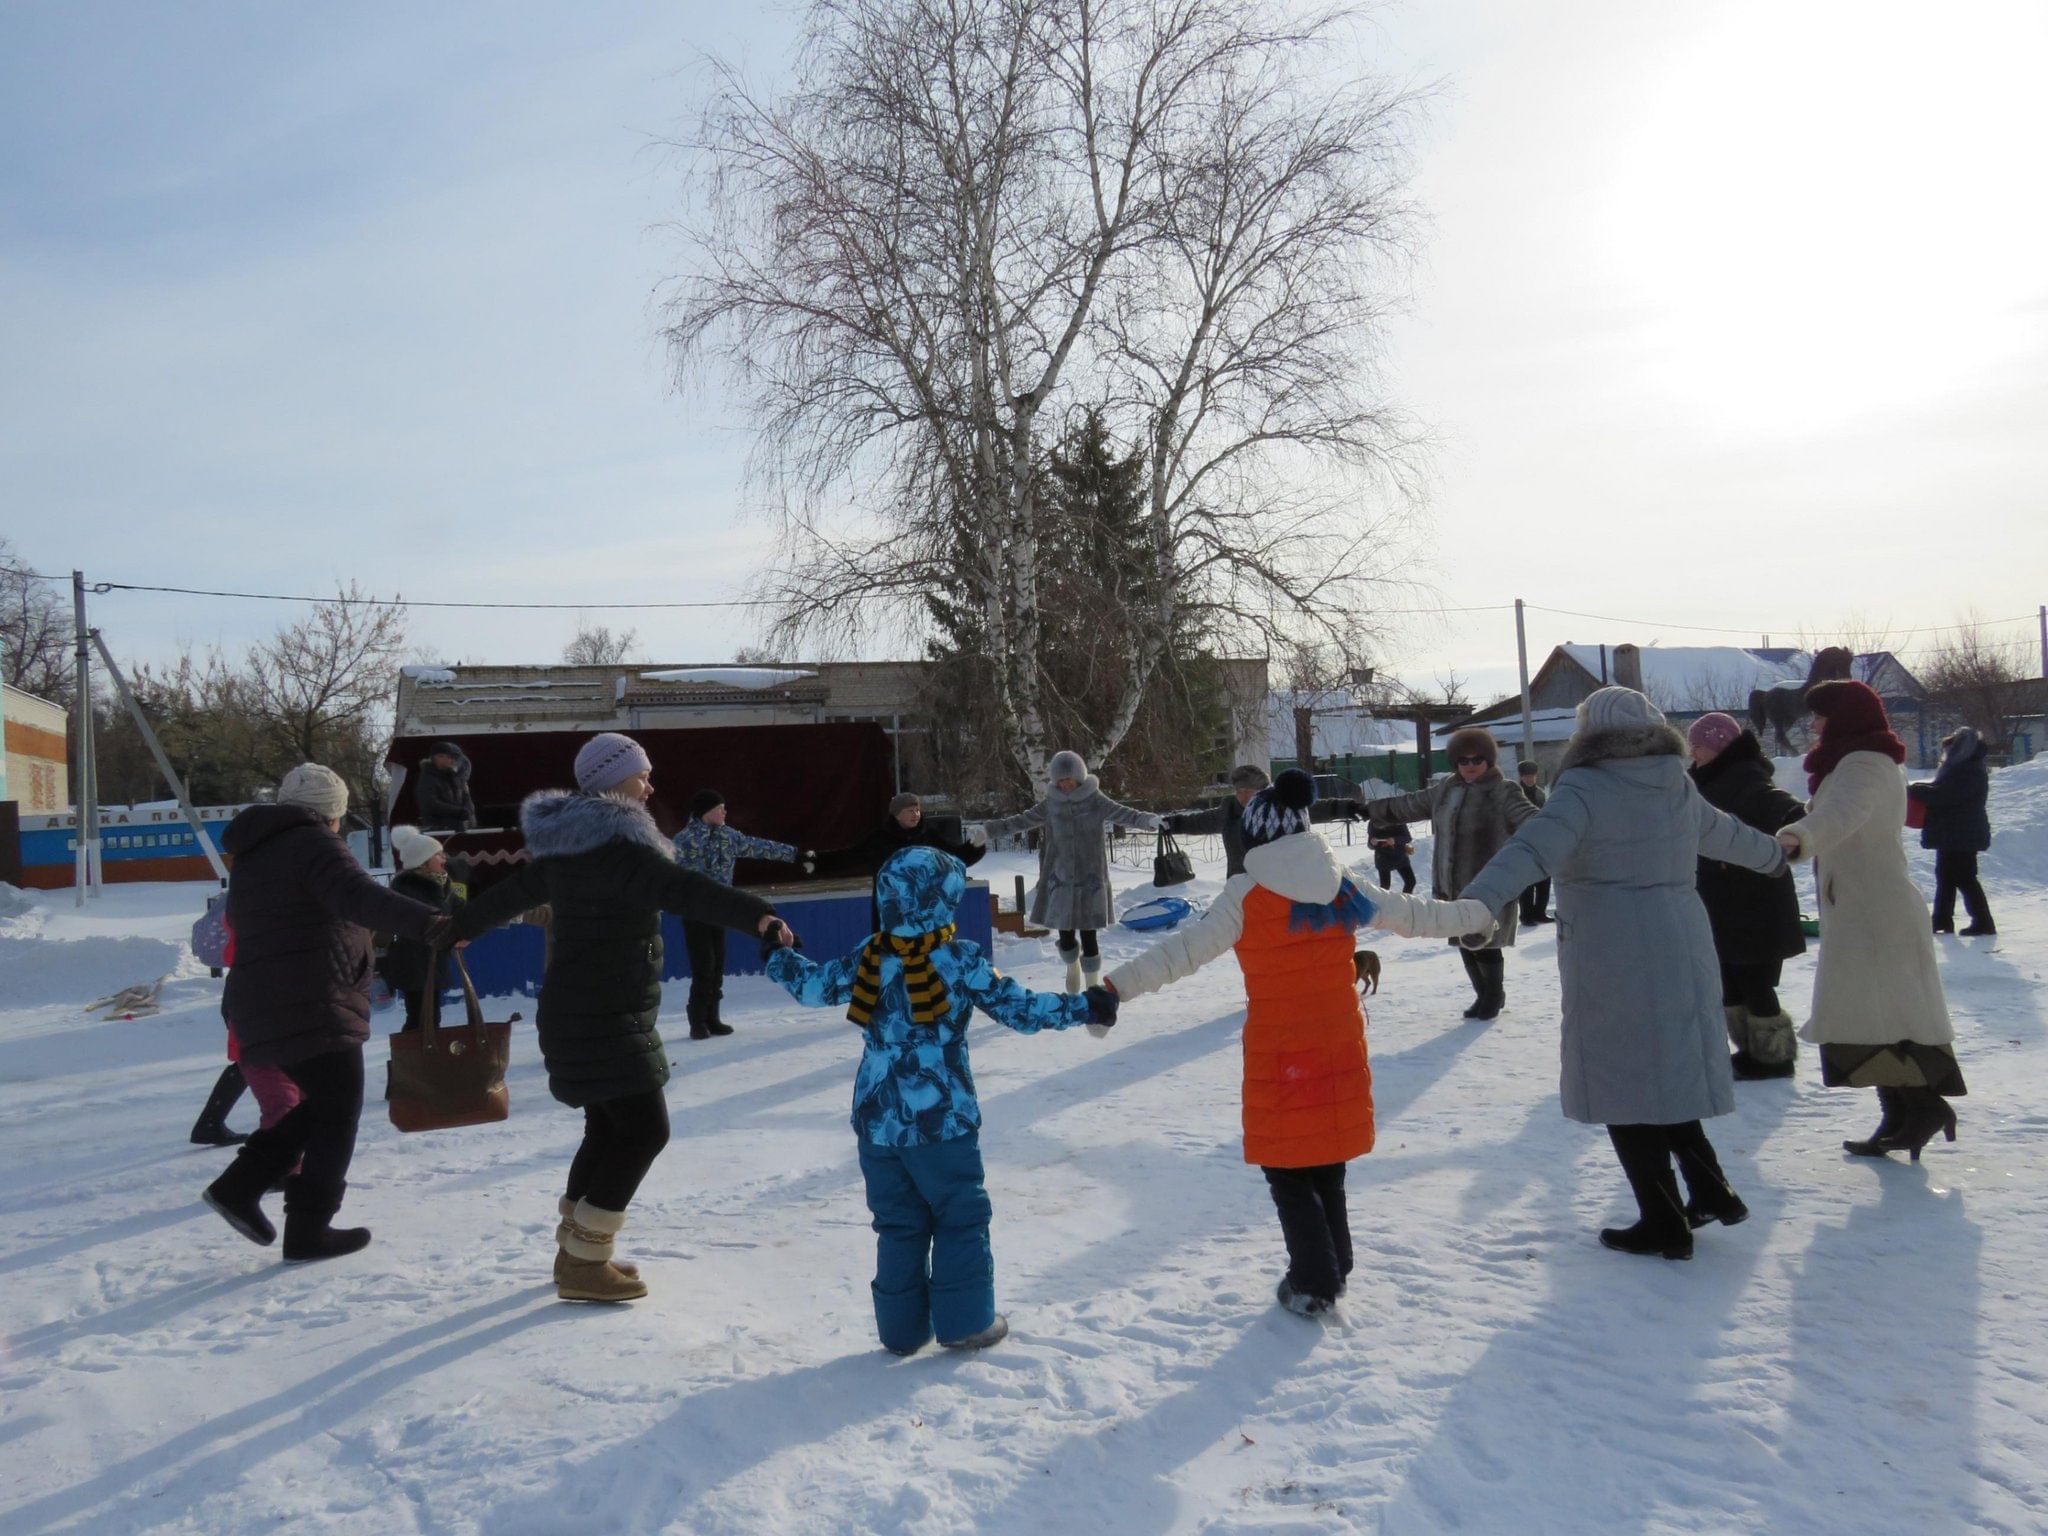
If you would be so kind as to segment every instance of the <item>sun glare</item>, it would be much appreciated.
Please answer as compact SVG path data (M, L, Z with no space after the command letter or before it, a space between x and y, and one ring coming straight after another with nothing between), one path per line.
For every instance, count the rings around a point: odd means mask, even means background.
M1762 434L1823 431L1996 388L2002 364L2048 338L2048 202L2041 195L2048 130L2048 14L2037 4L1968 3L1940 8L1789 4L1728 6L1701 12L1702 28L1647 86L1634 140L1621 148L1597 245L1618 300L1645 337L1645 378L1731 430Z

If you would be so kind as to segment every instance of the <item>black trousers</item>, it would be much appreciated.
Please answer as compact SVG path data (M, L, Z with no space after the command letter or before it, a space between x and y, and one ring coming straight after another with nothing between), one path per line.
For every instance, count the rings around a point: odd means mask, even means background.
M1935 865L1936 885L1933 910L1933 923L1939 929L1953 926L1957 896L1961 896L1972 925L1990 927L1993 922L1987 899L1978 877L1978 852L1941 850L1936 852Z
M1374 855L1375 868L1380 886L1384 889L1391 886L1393 876L1398 874L1403 882L1403 892L1412 894L1416 886L1416 876L1408 854L1387 850L1379 850Z
M726 948L726 929L715 925L686 921L682 924L691 973L691 982L685 1013L694 1030L719 1022Z
M585 1200L602 1210L624 1212L645 1176L670 1139L670 1125L664 1090L657 1089L585 1106L586 1132L570 1167L565 1194L572 1200Z
M363 1049L355 1044L282 1068L301 1092L301 1101L272 1126L254 1132L221 1180L237 1199L256 1199L297 1164L300 1172L285 1185L285 1208L288 1215L329 1219L340 1207L353 1154L364 1095Z
M1646 1219L1667 1215L1656 1206L1655 1186L1658 1177L1670 1175L1674 1157L1689 1194L1709 1196L1727 1187L1716 1153L1698 1120L1673 1124L1628 1124L1607 1126L1613 1147Z
M1782 1010L1776 991L1782 976L1782 959L1758 964L1721 964L1723 1006L1742 1006L1753 1015L1766 1018L1777 1016Z
M1478 1001L1504 1001L1504 951L1500 949L1471 950L1458 946L1461 959Z
M1078 944L1082 954L1089 957L1099 956L1098 933L1094 930L1058 930L1058 947L1061 951L1070 952L1076 947L1078 934Z
M1334 1302L1354 1264L1345 1193L1346 1164L1337 1163L1303 1168L1263 1168L1280 1221L1289 1260L1288 1279L1297 1292Z
M1538 920L1547 915L1551 893L1551 880L1545 879L1529 887L1520 897L1521 919L1525 923Z

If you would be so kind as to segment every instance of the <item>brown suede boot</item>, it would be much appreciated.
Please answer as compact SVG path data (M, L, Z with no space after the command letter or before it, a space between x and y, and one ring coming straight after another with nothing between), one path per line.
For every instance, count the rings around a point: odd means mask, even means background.
M578 1202L571 1216L563 1224L565 1231L553 1270L560 1299L602 1302L621 1302L645 1297L648 1287L639 1277L621 1272L611 1261L615 1236L625 1222L625 1213L601 1210L585 1200Z
M558 1212L560 1219L555 1235L559 1248L566 1248L567 1226L574 1214L577 1202L565 1196L558 1197ZM639 1272L636 1264L614 1258L610 1261L613 1268L628 1276L637 1276Z

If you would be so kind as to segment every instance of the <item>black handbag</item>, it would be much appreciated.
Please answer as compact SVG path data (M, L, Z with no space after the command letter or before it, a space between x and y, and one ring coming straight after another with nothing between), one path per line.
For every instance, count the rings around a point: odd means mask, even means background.
M1162 826L1157 835L1154 863L1154 887L1165 887L1189 882L1196 878L1191 858L1180 846L1171 832Z

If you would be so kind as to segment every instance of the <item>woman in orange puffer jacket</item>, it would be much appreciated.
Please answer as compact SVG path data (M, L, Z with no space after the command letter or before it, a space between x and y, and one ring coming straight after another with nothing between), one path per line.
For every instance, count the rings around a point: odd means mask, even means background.
M1245 1161L1262 1167L1275 1202L1290 1260L1277 1297L1288 1309L1309 1317L1326 1312L1341 1293L1353 1260L1344 1193L1345 1163L1372 1150L1374 1139L1371 1084L1353 954L1356 930L1377 927L1405 937L1443 938L1491 934L1495 916L1478 901L1434 901L1359 885L1346 875L1308 819L1315 786L1306 774L1291 769L1251 800L1244 811L1245 873L1233 877L1201 923L1169 937L1106 977L1107 986L1127 998L1158 989L1235 948L1244 976L1249 1006L1244 1032L1243 1124Z

